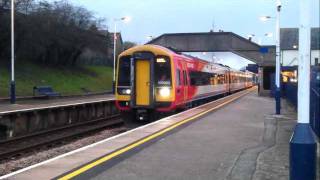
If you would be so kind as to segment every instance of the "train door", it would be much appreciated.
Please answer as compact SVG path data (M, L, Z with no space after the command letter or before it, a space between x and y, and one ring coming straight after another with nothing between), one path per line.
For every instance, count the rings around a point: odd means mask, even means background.
M230 71L229 72L229 79L230 93L234 90L234 73Z
M187 70L186 65L187 64L183 63L183 80L184 94L183 92L184 96L184 102L186 103L188 100L188 87L189 87L187 79Z
M227 78L227 82L226 80L227 86L227 90L229 94L231 91L231 74L229 70L227 70L226 72Z
M154 105L154 76L150 76L155 73L154 72L154 61L155 57L152 53L148 52L135 52L137 53L133 53L131 60L131 71L130 82L132 86L131 87L131 97L133 97L130 102L130 106L133 108L140 108L151 107L151 109Z
M137 71L136 70L135 78L136 84L135 88L136 96L136 105L141 106L146 106L150 105L150 61L148 60L136 60L135 64L136 66L135 70L136 69L140 69Z
M183 102L184 100L184 93L183 76L183 71L181 67L181 63L177 63L176 76L176 102Z

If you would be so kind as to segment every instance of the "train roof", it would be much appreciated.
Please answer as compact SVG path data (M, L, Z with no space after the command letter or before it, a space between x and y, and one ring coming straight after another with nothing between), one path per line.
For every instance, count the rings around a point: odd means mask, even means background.
M141 45L135 46L131 48L126 50L119 55L119 56L123 56L130 55L137 51L144 51L149 50L157 55L161 54L164 55L164 54L169 56L171 56L177 53L174 51L162 46L156 45L149 44L145 45Z
M188 58L186 59L190 58L190 60L202 61L202 62L211 64L212 65L216 65L214 66L219 67L225 69L232 69L229 66L221 64L222 63L214 63L200 58L190 55L183 53L182 53L178 51L172 47L165 47L161 46L159 47L165 48L171 51L177 55L183 56ZM156 46L158 46L157 44Z
M204 63L208 63L218 68L231 70L235 72L235 71L239 71L234 69L233 69L226 65L221 64L219 63L215 63L186 54L182 53L171 47L166 47L158 45L151 44L147 44L145 45L139 45L131 48L123 52L118 56L124 56L129 55L136 51L144 51L147 49L151 50L153 52L157 55L161 54L159 55L178 56L182 57L185 59L192 61L200 61Z

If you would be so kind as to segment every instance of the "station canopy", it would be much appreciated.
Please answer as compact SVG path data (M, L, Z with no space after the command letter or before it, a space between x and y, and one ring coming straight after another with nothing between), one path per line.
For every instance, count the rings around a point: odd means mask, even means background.
M275 46L261 46L253 42L234 33L230 32L207 32L203 33L180 33L164 34L154 39L146 44L154 44L172 48L179 52L231 52L242 57L247 59L261 66L275 66Z

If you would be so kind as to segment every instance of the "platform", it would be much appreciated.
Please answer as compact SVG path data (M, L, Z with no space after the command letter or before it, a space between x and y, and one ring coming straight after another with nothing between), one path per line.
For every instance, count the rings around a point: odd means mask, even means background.
M288 179L288 144L293 127L296 122L294 113L286 110L282 116L274 116L274 99L257 96L256 90L244 96L244 92L236 97L230 97L226 102L219 105L214 102L158 121L86 147L22 170L5 177L9 179L67 179L71 178L78 179L128 179L132 180L151 179L245 179Z
M34 109L42 109L52 107L69 106L67 105L77 104L90 103L100 101L105 101L114 100L114 95L110 94L105 94L103 95L97 95L83 96L69 97L61 98L43 99L39 99L21 100L17 100L17 104L11 104L8 102L0 102L0 114L11 112L22 111L26 111Z

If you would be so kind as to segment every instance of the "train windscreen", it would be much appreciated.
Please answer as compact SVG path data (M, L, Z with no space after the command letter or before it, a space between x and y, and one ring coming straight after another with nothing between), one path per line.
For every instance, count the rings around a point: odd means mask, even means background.
M121 57L119 60L119 64L118 81L118 86L130 86L130 78L131 74L130 61L130 57L128 56L126 57Z
M155 82L156 86L171 86L171 70L170 59L166 57L158 57L157 59L156 57L155 68Z

